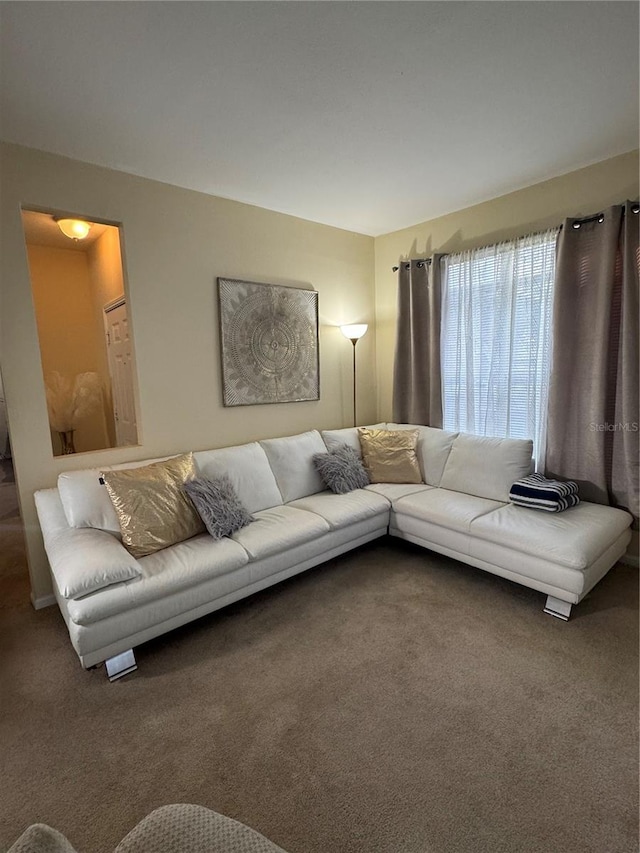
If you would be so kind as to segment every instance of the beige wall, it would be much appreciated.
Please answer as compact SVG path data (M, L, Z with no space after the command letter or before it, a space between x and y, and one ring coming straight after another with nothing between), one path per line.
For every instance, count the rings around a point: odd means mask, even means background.
M37 325L43 374L46 382L55 370L71 382L81 372L100 372L104 349L95 318L93 291L87 255L82 252L28 244L27 249L33 299ZM91 413L79 423L74 435L74 444L78 452L89 451L105 447L110 443L107 434L104 410ZM60 440L54 430L52 440L57 454L61 453Z
M33 501L33 490L55 485L59 471L156 456L174 452L240 443L261 437L292 434L314 427L327 429L351 423L351 345L336 328L344 322L374 322L374 239L249 206L12 145L2 145L0 162L1 198L2 301L0 323L0 352L11 430L19 495L26 533L34 600L48 596L51 586ZM123 252L129 291L129 313L133 328L140 389L140 447L108 450L61 459L52 456L36 329L19 205L122 224ZM216 286L217 275L317 289L319 293L320 326L321 400L314 402L231 408L222 407ZM374 421L376 412L375 334L367 334L358 345L359 377L359 414L364 422Z
M397 274L391 271L399 260L427 256L434 252L455 252L493 243L560 224L565 217L591 214L609 205L638 197L639 152L635 151L463 210L376 238L375 244L376 296L376 346L379 420L390 420L392 411L392 377L397 311L396 300Z
M102 308L124 294L124 283L121 258L119 234L119 229L108 225L102 235L93 243L89 247L87 253L96 302Z
M87 256L92 288L92 300L96 326L100 335L104 335L104 307L125 293L118 227L107 226L103 234L88 247ZM110 446L116 446L116 440L110 372L106 347L102 347L100 351L99 371L104 388L106 421L109 442Z

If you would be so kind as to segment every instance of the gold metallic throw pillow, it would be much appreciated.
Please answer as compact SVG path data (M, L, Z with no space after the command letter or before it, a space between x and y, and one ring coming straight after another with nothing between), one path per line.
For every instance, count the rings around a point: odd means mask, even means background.
M423 481L416 453L419 430L390 430L358 428L358 432L362 451L364 465L368 472L372 483L419 483Z
M119 520L123 543L133 556L137 558L150 554L204 532L204 525L196 509L183 488L184 482L195 475L193 455L189 453L164 461L133 469L105 471L102 476Z

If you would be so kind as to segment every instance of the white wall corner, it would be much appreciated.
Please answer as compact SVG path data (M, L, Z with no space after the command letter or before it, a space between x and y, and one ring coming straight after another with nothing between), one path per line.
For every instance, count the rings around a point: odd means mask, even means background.
M52 593L48 595L39 597L35 597L32 591L30 597L33 606L35 610L39 610L56 604L56 599L54 594Z
M621 563L639 569L640 567L640 560L638 556L633 554L627 553L621 557L620 560Z

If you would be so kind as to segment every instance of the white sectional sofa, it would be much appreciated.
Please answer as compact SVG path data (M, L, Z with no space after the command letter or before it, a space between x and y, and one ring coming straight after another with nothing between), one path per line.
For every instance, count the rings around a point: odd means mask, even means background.
M330 430L193 453L198 473L210 476L228 474L240 498L255 520L230 537L215 541L206 533L135 561L120 542L118 521L97 468L60 474L57 488L37 491L35 499L52 574L54 590L73 645L84 668L107 660L107 669L114 677L135 667L132 649L145 641L388 533L548 594L545 611L567 620L572 605L580 601L624 553L630 539L631 516L617 509L585 503L556 515L514 506L507 499L510 485L531 470L531 442L482 438L411 425L379 424L390 429L419 428L418 457L424 482L420 484L377 483L341 496L326 490L313 464L312 456L345 442L360 452L356 429ZM113 467L133 468L153 460Z

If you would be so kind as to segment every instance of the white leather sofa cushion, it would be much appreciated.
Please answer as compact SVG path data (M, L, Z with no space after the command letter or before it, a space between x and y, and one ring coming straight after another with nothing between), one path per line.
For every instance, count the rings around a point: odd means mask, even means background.
M339 529L359 521L379 515L387 515L389 511L389 501L384 497L373 492L362 489L358 489L344 494L336 494L329 492L325 492L303 498L293 502L289 506L316 513L328 522L332 530Z
M55 488L37 490L34 494L34 499L40 524L47 550L52 539L56 538L59 534L68 532L69 526L60 497L59 489Z
M329 452L334 451L344 444L346 444L356 451L359 457L362 457L361 447L357 428L347 428L331 430L323 430L321 434L324 441ZM366 427L369 429L385 429L387 426L384 422Z
M312 540L261 560L251 562L237 569L130 609L122 611L87 625L76 624L69 614L66 600L62 599L61 608L65 616L73 646L83 659L83 665L88 666L125 649L139 644L239 599L270 584L298 573L384 534L386 527L378 517L363 521L337 531L332 531ZM130 584L122 584L107 591L125 588Z
M325 486L313 463L313 454L327 452L326 446L318 431L314 430L297 435L260 441L265 451L285 503L323 491Z
M387 429L403 430L418 429L419 433L417 447L417 455L425 484L437 487L441 485L442 476L454 441L459 434L422 425L416 425L389 423Z
M129 554L116 537L106 531L71 528L68 524L58 489L37 490L34 497L51 569L60 595L64 598L87 595L97 590L101 591L113 584L140 577L140 564Z
M574 569L532 553L524 553L496 543L470 536L469 541L469 556L471 564L520 583L572 603L578 603L590 589L601 579L624 552L628 541L624 533L618 541L585 569Z
M86 469L61 473L58 478L58 488L68 525L77 528L94 528L120 535L120 526L106 487L100 483L100 475L102 471L131 469L172 458L172 456L162 457L98 468Z
M243 445L211 450L194 452L194 459L197 470L201 475L212 478L228 475L240 500L249 513L254 513L283 503L282 496L265 452L258 442Z
M248 563L249 559L245 549L229 539L214 540L207 534L202 534L193 538L169 547L139 560L140 577L133 581L108 588L95 595L68 602L67 609L72 620L81 625L87 625L124 612L148 603L168 599L180 591L206 583L214 579L233 572Z
M433 523L405 514L398 515L392 510L390 517L389 532L391 536L398 536L435 551L446 554L455 558L464 560L470 552L470 535L454 529L446 528L437 523Z
M629 514L619 509L584 502L561 513L553 514L509 504L494 512L474 519L470 528L471 534L475 537L573 569L583 570L597 559L630 526L632 519Z
M249 564L235 570L201 583L128 609L123 608L109 616L84 624L75 623L67 609L65 618L73 646L82 660L83 666L90 666L128 648L132 648L172 629L219 608L218 601L226 599L226 603L245 597L244 589L250 584Z
M67 528L64 534L55 536L47 541L49 561L60 593L65 599L74 599L95 592L111 585L140 577L141 573L138 562L111 533L102 530Z
M423 484L408 484L386 483L374 483L366 486L365 489L376 493L386 498L391 503L400 498L412 494L428 490L434 487Z
M528 475L532 468L532 458L533 444L531 440L493 438L460 433L455 439L444 470L440 485L444 488L498 501L508 502L510 487L518 479Z
M256 512L252 523L232 534L232 539L243 547L248 553L251 559L256 560L281 552L314 539L328 532L330 528L328 522L318 515L299 509L286 506L280 506Z
M500 502L439 488L432 488L427 490L400 498L393 502L393 508L396 515L407 515L419 520L468 534L472 522L488 513L492 513L504 506Z
M383 535L387 532L386 520L379 515L355 523L337 530L330 530L321 536L295 546L284 552L278 552L268 557L250 562L248 567L253 581L260 581L283 572L288 572L298 566L302 569L325 562L338 554Z

